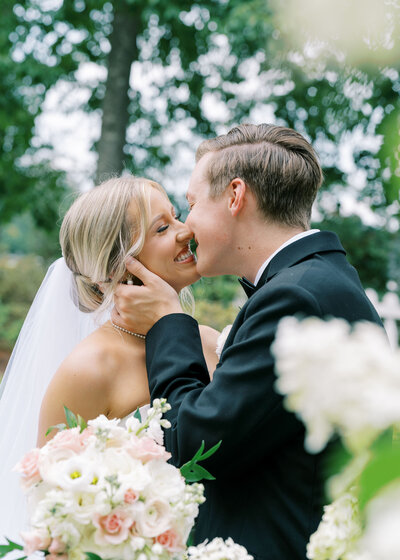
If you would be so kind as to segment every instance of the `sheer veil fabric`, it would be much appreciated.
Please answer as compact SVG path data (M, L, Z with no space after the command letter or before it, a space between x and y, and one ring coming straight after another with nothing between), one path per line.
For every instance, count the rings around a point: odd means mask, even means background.
M26 516L25 497L19 485L19 475L11 470L25 453L36 446L37 430L41 402L47 387L53 375L63 360L79 342L94 330L107 318L81 312L76 304L77 298L74 288L73 276L62 257L51 265L26 318L13 352L0 387L0 542L4 542L4 536L21 543L20 532L26 525Z

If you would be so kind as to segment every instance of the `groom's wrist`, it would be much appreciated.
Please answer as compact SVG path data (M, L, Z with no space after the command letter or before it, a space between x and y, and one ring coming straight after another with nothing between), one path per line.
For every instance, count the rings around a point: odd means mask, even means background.
M180 311L168 313L159 318L149 330L146 336L146 340L149 341L153 338L158 336L158 334L167 330L171 336L176 336L177 332L188 329L198 328L198 322L192 317L186 313L185 314L182 309Z

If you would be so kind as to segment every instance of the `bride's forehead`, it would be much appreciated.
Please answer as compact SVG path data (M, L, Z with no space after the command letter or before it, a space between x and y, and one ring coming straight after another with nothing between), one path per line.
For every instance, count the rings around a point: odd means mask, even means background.
M173 206L171 202L168 197L164 193L153 188L150 194L150 204L152 212L156 209L164 208L169 212Z

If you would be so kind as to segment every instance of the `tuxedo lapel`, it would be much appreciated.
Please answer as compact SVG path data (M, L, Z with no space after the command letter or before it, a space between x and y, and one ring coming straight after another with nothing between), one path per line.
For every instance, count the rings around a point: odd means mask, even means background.
M238 281L242 287L246 294L249 299L256 291L256 286L245 277L241 277L243 278L238 278Z
M338 252L346 253L336 234L332 232L325 231L312 234L297 241L292 243L283 249L273 258L264 271L256 287L256 291L283 269L288 268L304 260L317 253Z

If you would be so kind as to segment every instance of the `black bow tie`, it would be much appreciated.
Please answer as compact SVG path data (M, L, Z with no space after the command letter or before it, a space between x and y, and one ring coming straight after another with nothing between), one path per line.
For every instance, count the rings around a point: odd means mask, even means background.
M256 289L257 289L255 285L246 278L242 277L237 279L248 297L249 298L255 293Z

